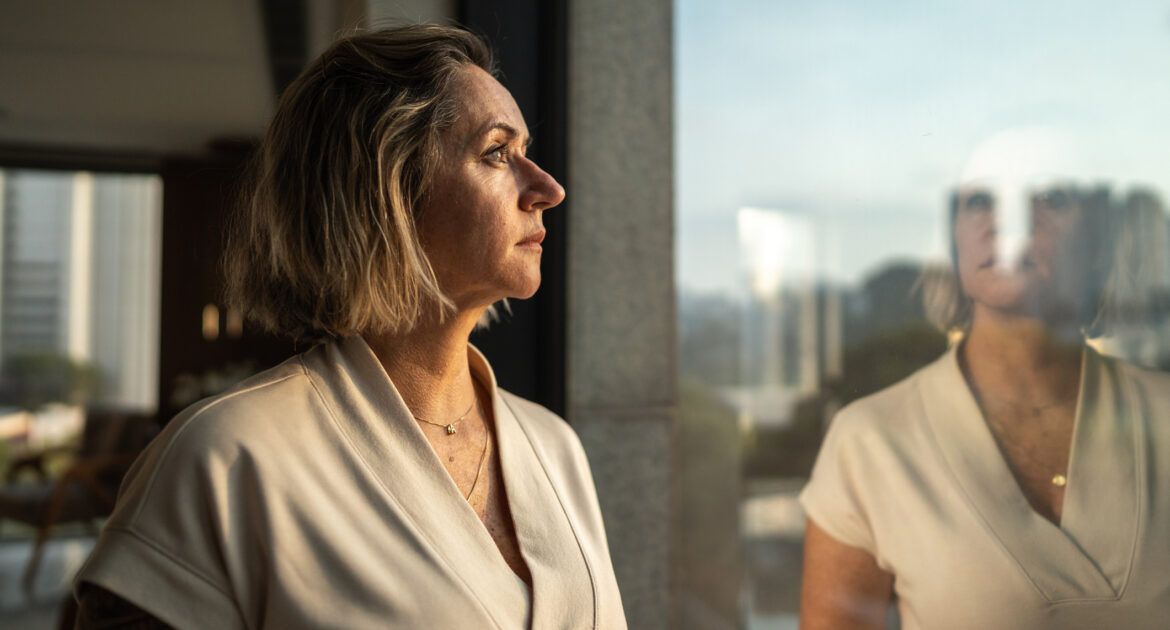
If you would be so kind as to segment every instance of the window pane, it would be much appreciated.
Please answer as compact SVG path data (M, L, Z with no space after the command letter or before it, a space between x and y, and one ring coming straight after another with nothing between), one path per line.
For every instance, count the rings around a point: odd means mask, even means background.
M161 197L161 182L157 176L78 172L0 170L0 212L3 237L0 243L0 359L5 367L1 403L13 412L6 416L12 438L33 443L59 442L80 430L81 405L150 414L157 408L157 387ZM76 408L76 413L51 412L54 405ZM33 415L29 421L19 419L25 412Z
M727 627L796 628L805 512L798 500L819 455L888 479L890 496L898 494L896 467L923 471L922 450L902 459L821 451L840 409L883 392L950 353L964 371L945 395L967 401L1002 485L989 484L1052 526L1049 538L1099 526L1106 516L1079 514L1078 493L1100 492L1078 485L1077 472L1111 467L1087 423L1096 400L1091 377L1096 360L1078 350L1050 374L1031 364L988 372L1006 361L1002 344L985 363L970 346L979 334L1003 341L1005 321L1020 324L1021 357L1037 357L1030 330L1056 347L1090 348L1123 384L1135 379L1164 394L1160 380L1130 367L1170 367L1168 234L1164 203L1170 181L1165 152L1170 143L1170 8L1163 2L862 2L839 0L814 3L680 0L676 5L677 224L683 479L679 524L684 548L737 533L735 546L681 557L680 596L683 610L701 609ZM876 511L859 509L857 538L824 519L833 540L895 558ZM904 615L930 597L908 585L930 572L901 573L888 566ZM1031 438L1022 415L1052 423L1046 438ZM939 524L906 508L907 526L935 532ZM1118 418L1134 411L1134 400L1125 399L1114 409ZM942 427L944 442L961 429L958 422ZM897 449L877 436L872 452ZM965 489L962 469L952 490L959 497ZM875 419L878 433L897 419ZM1024 382L1022 400L1008 394ZM717 585L737 584L732 596ZM990 569L975 579L996 580Z

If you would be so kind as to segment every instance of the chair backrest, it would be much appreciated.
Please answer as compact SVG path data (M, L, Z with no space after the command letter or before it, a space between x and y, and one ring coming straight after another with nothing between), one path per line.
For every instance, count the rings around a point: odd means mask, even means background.
M135 454L142 450L157 431L154 415L113 409L87 409L81 442L78 454L84 456L124 454Z

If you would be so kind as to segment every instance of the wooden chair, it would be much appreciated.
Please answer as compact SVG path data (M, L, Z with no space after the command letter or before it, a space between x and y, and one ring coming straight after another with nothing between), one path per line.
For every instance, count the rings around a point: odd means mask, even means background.
M58 478L48 479L44 462L54 451L39 452L19 458L12 463L6 476L7 483L0 487L0 517L18 521L36 528L33 550L23 576L24 590L31 595L33 584L46 543L55 527L64 523L84 522L97 534L97 520L108 516L113 510L119 484L137 456L158 430L153 416L106 410L88 410L80 444L71 463ZM37 477L33 483L17 482L20 471L32 470Z

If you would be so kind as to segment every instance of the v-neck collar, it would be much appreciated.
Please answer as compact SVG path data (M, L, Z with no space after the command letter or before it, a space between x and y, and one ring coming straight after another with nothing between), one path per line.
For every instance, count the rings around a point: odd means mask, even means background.
M548 473L548 458L535 447L535 441L497 385L494 374L484 356L473 346L469 346L469 361L473 374L479 375L492 393L492 401L502 473L519 548L531 574L532 596L531 628L549 628L563 625L567 619L591 619L595 623L595 586L576 533Z
M496 390L494 401L499 438L501 465L520 549L532 577L532 628L551 628L564 626L568 620L590 620L592 627L597 627L596 585L579 538L567 513L564 502L555 489L548 472L549 458L543 453L539 453L530 433L505 398Z
M323 381L318 390L337 416L337 422L352 448L377 477L393 503L409 517L418 534L445 564L445 568L472 593L498 628L557 627L567 618L592 619L594 599L581 596L594 588L578 540L549 477L546 464L497 385L494 374L481 352L469 345L468 358L473 377L489 388L505 491L521 553L533 577L531 590L505 562L489 532L444 468L376 356L360 336L321 346L304 357L310 373Z
M1050 602L1121 598L1128 580L1137 539L1144 479L1143 423L1137 420L1136 400L1131 383L1120 374L1116 363L1085 347L1062 518L1059 527L1036 512L1028 502L1003 457L958 364L957 349L953 349L921 373L920 390L930 429L956 484L987 529L1044 598Z
M421 540L425 541L447 572L467 589L497 628L528 627L531 601L527 586L507 565L489 533L436 456L380 362L362 338L355 336L321 346L303 356L311 376L322 381L317 391L335 413L335 421L352 448L385 489L389 500L407 517ZM507 449L502 447L500 457L505 460Z

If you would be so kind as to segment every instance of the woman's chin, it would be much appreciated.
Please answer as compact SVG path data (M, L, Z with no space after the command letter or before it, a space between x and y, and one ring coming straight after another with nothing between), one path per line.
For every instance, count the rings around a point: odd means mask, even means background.
M533 268L524 270L524 273L513 279L509 284L508 297L515 299L527 299L533 297L539 289L541 284L541 275L539 266L534 266Z
M534 281L528 282L513 282L501 287L499 291L493 292L489 303L494 304L506 299L513 300L523 300L531 298L538 292L540 284L539 278Z
M522 288L518 289L511 297L515 299L528 299L534 296L537 292L539 290L540 282L539 278L533 282L529 283Z

